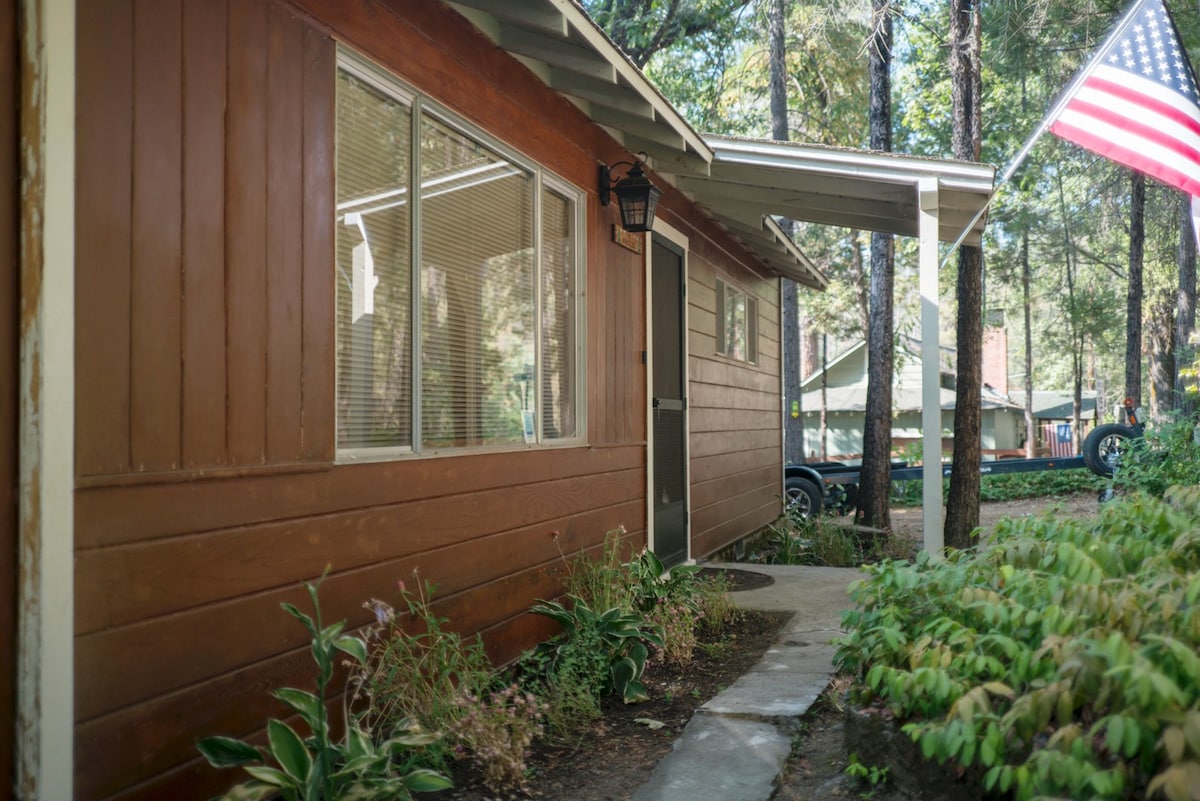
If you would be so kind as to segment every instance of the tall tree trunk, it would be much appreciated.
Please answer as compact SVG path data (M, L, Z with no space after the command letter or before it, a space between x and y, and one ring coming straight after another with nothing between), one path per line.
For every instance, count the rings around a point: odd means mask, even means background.
M1146 177L1139 172L1134 172L1130 180L1129 215L1129 289L1125 301L1125 397L1133 399L1134 408L1142 405L1142 257L1146 247Z
M1026 458L1036 457L1036 434L1033 410L1033 363L1031 293L1031 268L1029 258L1029 235L1027 227L1022 235L1021 257L1022 271L1022 285L1024 329L1025 379L1024 383L1025 395L1025 407L1024 411L1026 435Z
M952 469L945 521L944 540L947 547L962 549L975 544L973 533L979 522L981 440L982 318L983 261L981 248L963 246L959 251L956 294L958 307L956 328L958 357ZM979 159L981 142L980 53L980 28L979 5L968 0L950 0L950 67L953 103L953 149L955 158L975 161Z
M1146 335L1149 353L1150 391L1150 413L1153 420L1162 421L1174 407L1172 396L1175 384L1175 323L1173 319L1175 308L1169 297L1159 297L1151 308Z
M796 282L787 278L781 278L781 315L785 409L784 420L785 463L801 463L805 461L802 414L791 414L793 405L801 406L801 356L798 299L798 288ZM785 50L785 36L786 0L771 0L768 8L770 104L773 138L782 141L789 139ZM781 227L790 238L793 234L792 221L786 219Z
M1186 368L1195 368L1195 348L1190 341L1195 326L1197 285L1196 272L1197 248L1191 210L1191 197L1185 193L1180 193L1181 200L1178 292L1176 301L1175 334L1175 406L1184 416L1191 417L1196 409L1195 399L1188 396L1188 387L1195 391L1196 383L1194 379L1189 380L1184 374Z
M1071 346L1072 404L1072 439L1073 453L1080 454L1082 447L1080 417L1084 363L1084 336L1079 322L1080 312L1075 289L1075 254L1069 223L1062 177L1060 172L1057 176L1057 185L1061 211L1064 252L1064 259L1066 268L1068 333Z
M873 233L871 239L870 303L867 335L868 349L868 380L865 407L862 460L856 523L878 529L890 530L890 474L892 399L894 364L893 335L894 245L891 235ZM890 68L892 52L892 20L889 0L872 0L873 31L868 45L870 86L869 123L871 149L887 152L892 150L890 88Z
M820 431L820 452L822 461L828 461L829 457L828 440L828 405L827 401L828 381L828 335L822 335L821 360L821 406L819 427Z

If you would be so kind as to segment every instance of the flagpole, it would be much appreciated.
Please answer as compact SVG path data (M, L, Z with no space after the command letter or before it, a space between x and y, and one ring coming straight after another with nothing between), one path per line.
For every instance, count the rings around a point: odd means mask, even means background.
M989 209L997 194L1007 183L1028 156L1038 139L1042 136L1073 96L1078 88L1092 73L1132 22L1136 8L1142 4L1143 0L1134 0L1125 12L1116 28L1111 32L1102 45L1091 57L1085 66L1059 95L1054 104L1027 140L1022 148L1006 167L987 200L962 231L941 261L939 268L944 267L974 227ZM1200 229L1196 233L1200 239Z

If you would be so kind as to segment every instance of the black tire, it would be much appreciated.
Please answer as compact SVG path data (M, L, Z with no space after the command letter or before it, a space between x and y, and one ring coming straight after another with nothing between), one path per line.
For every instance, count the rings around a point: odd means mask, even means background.
M1098 426L1087 435L1082 446L1082 454L1085 464L1094 474L1104 477L1112 477L1126 441L1135 437L1136 433L1132 427L1122 424L1112 423Z
M857 484L831 484L829 488L829 498L828 509L838 515L845 515L855 511L857 502Z
M822 493L817 485L809 479L801 477L791 477L786 480L785 487L785 500L789 513L808 519L819 515L822 509L823 501Z

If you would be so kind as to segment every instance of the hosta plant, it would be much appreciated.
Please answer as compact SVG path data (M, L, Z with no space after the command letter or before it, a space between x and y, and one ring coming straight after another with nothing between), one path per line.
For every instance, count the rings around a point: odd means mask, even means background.
M568 595L570 606L554 601L542 601L530 610L553 619L563 628L563 634L537 648L548 656L551 671L580 648L597 651L603 671L596 678L599 683L597 689L600 694L617 693L629 704L647 700L647 690L640 680L644 670L650 645L661 647L663 643L661 627L648 622L640 615L614 607L602 612L596 612L576 596Z
M332 801L336 799L386 800L411 799L412 793L444 789L452 785L445 776L416 765L412 749L429 743L433 738L405 722L380 736L363 728L358 716L348 713L344 735L334 738L327 708L327 693L337 658L348 657L358 666L366 665L367 647L361 638L343 633L344 621L323 626L318 596L319 582L305 583L315 612L312 617L286 602L282 607L305 626L311 637L311 652L317 668L316 693L282 687L272 694L303 721L309 733L304 737L281 719L268 720L266 747L260 747L231 737L217 736L202 739L196 746L213 767L242 767L251 778L227 792L223 799L263 799L276 796L287 801Z

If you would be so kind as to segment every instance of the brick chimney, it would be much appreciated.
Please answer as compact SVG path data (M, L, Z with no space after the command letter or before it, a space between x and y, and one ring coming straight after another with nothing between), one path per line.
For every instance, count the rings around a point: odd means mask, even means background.
M1001 326L985 328L983 335L982 362L982 381L998 393L1004 395L1008 395L1007 338L1006 329Z

